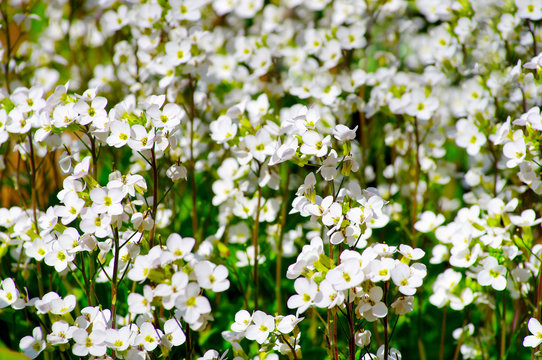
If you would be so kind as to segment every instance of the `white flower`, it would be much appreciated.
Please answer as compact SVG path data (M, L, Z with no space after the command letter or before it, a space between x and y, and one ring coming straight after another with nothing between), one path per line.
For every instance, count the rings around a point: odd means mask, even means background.
M481 146L486 143L486 138L484 134L480 132L476 126L470 121L466 119L460 119L456 124L457 134L455 140L456 144L461 147L466 149L468 154L472 156L477 154L479 151Z
M0 309L6 307L15 303L19 298L19 293L14 282L12 278L6 278L1 282L0 297Z
M89 334L85 329L79 328L74 330L73 334L73 338L75 342L72 348L73 354L77 356L85 356L89 354L95 356L102 356L105 354L107 347L105 343L106 335L105 331L99 330L94 330Z
M389 280L391 276L391 272L396 265L396 260L389 258L384 258L380 260L375 260L371 263L371 267L372 281L375 282L381 281L385 281Z
M292 332L297 324L302 320L305 318L299 318L294 315L288 315L283 317L279 320L279 321L277 325L277 330L284 334L288 334Z
M163 128L167 131L172 132L180 126L181 120L185 115L184 111L181 107L173 103L169 103L164 106L161 111L157 105L152 106L147 110L147 114L151 117L153 125L157 128Z
M514 140L506 143L503 147L503 155L510 159L506 162L506 166L509 168L515 167L523 161L526 155L526 146L525 141L522 130L517 130L513 136Z
M303 278L297 278L294 284L294 287L297 293L297 294L290 297L287 303L288 307L289 308L293 309L297 308L297 313L300 314L307 310L313 303L315 297L317 293L318 288L317 284L313 281L309 279Z
M32 359L36 358L46 347L46 343L42 336L42 331L40 327L35 327L32 332L32 336L26 336L21 339L19 343L19 346L26 356Z
M95 212L99 214L106 213L112 216L122 214L124 210L123 206L121 203L125 195L121 189L117 188L110 189L96 187L90 191L89 195L93 203L92 207Z
M322 176L326 181L330 181L336 178L337 176L338 171L337 167L338 161L336 154L334 150L332 150L327 158L326 157L322 163L322 166L317 170Z
M318 292L314 298L314 303L317 307L330 309L340 304L342 304L345 298L343 291L336 290L329 280L325 279L318 285Z
M422 258L425 254L425 253L422 249L418 248L413 249L413 248L408 245L402 244L400 244L399 249L399 251L402 255L411 260L418 260Z
M378 349L376 355L368 353L364 355L361 359L364 360L381 360L385 359L385 345L381 345ZM394 348L390 348L388 354L387 359L390 360L401 360L402 357L400 352L396 349Z
M211 311L211 307L208 299L200 295L200 286L195 283L189 283L186 288L184 293L179 296L176 301L176 306L180 311L182 315L186 322L190 324L196 322L202 314L207 314Z
M356 311L368 321L371 322L384 317L388 314L388 309L385 303L381 301L383 297L383 290L378 286L373 286L369 291L369 292L362 295L357 307Z
M88 157L83 158L80 162L76 164L74 168L73 173L70 177L70 179L74 180L79 179L87 175L88 175L90 166L91 158L91 156L86 156Z
M53 114L53 119L52 124L57 128L61 128L66 127L75 121L78 117L78 113L75 109L75 103L69 103L64 105L60 105L55 108Z
M415 229L420 232L425 233L432 231L436 228L440 226L445 220L442 214L435 215L432 211L424 211L421 215L419 220L414 225Z
M182 293L188 284L189 283L189 279L187 274L181 271L177 271L171 278L171 285L166 284L164 283L158 284L154 291L154 295L162 297L162 303L164 307L169 310L172 309L178 296Z
M194 270L198 283L202 288L206 289L210 289L215 292L220 292L224 291L228 289L230 284L229 280L227 279L228 275L228 269L223 265L219 265L217 266L208 261L201 261L195 265Z
M111 231L109 226L111 223L111 216L106 213L99 214L92 208L84 208L82 212L80 226L82 231L86 234L95 234L98 238L103 238L111 234Z
M515 3L518 9L518 13L517 14L520 18L527 19L535 21L542 19L542 4L537 0L515 0Z
M173 318L168 320L164 324L164 334L163 339L166 339L168 343L174 346L180 346L186 341L186 337L182 329L182 325L177 319Z
M166 245L169 251L177 258L184 258L191 253L192 249L195 244L195 239L190 237L186 237L182 238L179 234L173 233L169 235L167 240Z
M290 159L295 155L298 148L298 139L295 137L288 137L282 145L280 139L278 140L276 149L273 153L270 162L269 160L269 165L275 165L281 163Z
M511 214L509 215L511 223L517 226L523 227L526 226L533 226L538 224L542 222L542 218L540 218L536 219L536 215L534 210L532 209L523 210L520 216Z
M412 296L403 296L401 297L400 297L395 301L391 304L391 308L395 311L395 313L399 315L403 315L412 311L414 307L414 297Z
M506 269L503 265L499 265L497 259L491 256L490 256L482 260L483 269L478 273L477 278L478 282L483 286L491 285L495 290L504 290L507 282L505 277L506 273Z
M182 179L186 180L187 178L187 169L182 165L174 164L170 166L166 172L166 174L173 182L177 182Z
M330 282L336 290L346 290L358 286L365 278L364 273L361 269L360 265L358 261L354 259L349 259L348 261L344 261L338 266L330 270L326 275L326 279L330 281Z
M246 310L241 310L236 313L235 318L235 322L231 325L231 329L235 332L244 332L252 322L252 315Z
M191 51L190 51L192 44L190 40L185 40L180 42L174 41L167 42L165 45L166 56L166 60L169 65L176 66L180 65L180 64L188 62L191 58Z
M74 328L70 328L70 325L64 320L53 322L52 327L52 333L47 335L47 342L53 345L65 344L71 339Z
M242 18L253 18L256 14L263 6L264 0L238 0L237 6L235 6L233 10L235 14Z
M245 144L250 153L257 161L262 162L264 161L266 157L273 154L273 147L274 143L270 136L269 132L262 128L254 135L249 135L245 137Z
M274 331L275 327L275 321L274 317L258 310L254 312L252 319L254 323L248 327L246 331L246 338L250 340L254 340L261 344L265 342L271 331Z
M156 329L150 322L144 322L140 327L140 334L136 337L135 342L136 343L143 346L147 351L152 351L159 345L160 339L163 335L162 331L160 329Z
M398 262L396 266L391 270L391 278L395 285L399 287L400 292L405 295L412 295L416 293L416 288L422 285L422 278L411 272L411 270L408 265L402 262Z
M528 323L528 328L532 335L529 335L524 338L523 342L523 346L535 348L542 344L542 326L539 321L535 318L531 318Z
M145 285L143 289L143 295L136 293L129 293L127 300L129 312L135 314L151 314L151 303L154 297L154 293L152 288L148 285Z
M110 134L106 141L108 145L114 147L119 148L127 144L130 137L130 125L126 122L115 120L113 120L110 125Z
M74 255L68 252L68 249L63 246L59 241L53 241L50 251L46 255L44 259L45 263L50 266L54 266L57 272L61 272L65 270L70 262L74 260Z
M151 149L153 145L155 138L154 130L152 128L148 133L144 126L137 124L131 127L131 133L128 142L129 147L135 151L139 151Z
M412 116L416 116L419 120L429 120L431 117L434 111L438 108L439 104L438 100L434 97L426 97L424 91L419 89L415 89L410 95L410 101L406 108L406 113Z
M328 147L331 146L330 137L329 135L323 138L320 134L315 131L311 130L307 130L302 136L303 143L300 148L300 152L307 155L315 155L318 157L322 157L328 154Z
M542 67L542 53L540 53L534 57L529 61L524 64L523 67L527 69L538 69Z
M76 219L79 214L85 205L85 201L78 196L76 192L68 192L63 199L64 205L60 205L55 207L55 215L62 218L61 219L62 224L67 225Z
M51 308L50 313L57 315L63 315L68 313L72 311L75 307L76 303L76 299L75 295L72 294L68 295L64 298L65 299L59 298L51 301Z
M353 129L351 129L344 125L340 124L339 124L337 125L336 125L333 131L334 137L339 141L347 141L355 139L356 135L357 126Z
M132 341L134 337L134 334L137 330L137 326L134 324L130 324L132 325L125 326L119 329L106 329L106 339L105 341L108 346L109 347L118 351L124 351L130 346Z
M511 125L511 119L512 118L508 117L505 123L502 123L497 125L498 127L496 132L494 135L490 135L489 138L495 145L499 145L504 143L507 138L509 131L510 133Z
M233 123L231 118L226 115L221 115L218 119L214 121L209 125L211 132L211 138L219 144L222 144L232 139L236 136L237 132L237 125Z
M355 333L355 343L358 347L363 348L370 344L371 340L371 332L368 330L362 330Z
M107 113L105 107L107 104L107 100L103 97L96 97L92 100L90 106L85 100L81 99L75 104L74 109L79 115L78 123L82 125L86 125L94 122L98 123L107 121Z

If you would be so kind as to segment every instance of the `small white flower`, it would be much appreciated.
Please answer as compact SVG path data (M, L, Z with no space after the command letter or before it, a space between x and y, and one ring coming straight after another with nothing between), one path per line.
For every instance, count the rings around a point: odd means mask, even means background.
M318 290L317 284L313 281L309 279L303 278L297 278L294 284L294 287L297 293L297 294L290 297L287 303L289 309L297 309L297 313L300 314L307 310L313 303L313 302Z
M19 298L19 293L14 282L12 278L6 278L1 282L0 297L0 309L6 307L15 303Z
M163 335L162 331L160 329L156 329L150 322L146 322L141 325L139 335L136 337L135 342L136 343L143 346L147 351L153 351L159 345L160 339Z
M231 329L235 332L244 332L252 322L252 315L246 310L241 310L236 313L235 318L235 322L231 325Z
M532 335L529 335L524 338L523 342L523 346L535 348L542 344L542 326L539 321L535 318L531 318L528 323L528 328Z
M271 331L274 331L275 327L275 321L274 317L265 313L261 311L257 310L253 316L253 324L248 327L246 331L246 338L250 340L254 340L261 344L265 342Z
M35 327L32 332L32 336L27 336L23 337L20 341L19 346L26 356L32 359L36 358L46 347L46 343L42 336L42 331L40 327Z
M497 259L491 256L489 256L482 261L483 269L477 274L477 279L481 286L486 286L491 285L494 289L500 291L505 289L507 281L505 277L506 273L506 269L503 265L499 265Z

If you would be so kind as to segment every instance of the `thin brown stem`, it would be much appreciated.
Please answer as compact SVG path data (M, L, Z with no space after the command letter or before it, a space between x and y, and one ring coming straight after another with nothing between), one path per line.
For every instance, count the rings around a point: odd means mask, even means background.
M113 229L114 239L114 244L115 248L114 250L112 282L111 285L111 298L112 328L115 329L116 327L116 314L117 306L118 284L118 268L120 256L119 235L118 230L116 227Z
M97 182L98 180L98 158L96 145L95 138L91 135L90 130L90 128L87 124L86 129L86 133L89 139L93 166L92 169L92 175Z
M28 137L30 153L29 155L30 159L31 173L31 196L33 216L33 224L35 229L35 233L39 235L39 230L37 216L37 197L36 190L37 192L36 175L36 166L34 156L34 150L32 137L29 131ZM45 293L43 283L40 278L43 278L43 274L41 266L41 262L37 261L37 270L40 277L38 281L38 286L40 295L42 298Z
M334 359L337 360L339 359L338 355L338 351L337 332L337 316L335 312L333 315L333 349Z
M535 317L539 319L539 321L542 317L542 312L540 307L542 304L541 305L542 293L542 262L539 266L538 276L538 280L536 294L536 300Z
M353 306L354 305L350 302L349 301L346 305L349 329L349 359L351 360L355 360L356 347L355 340L354 316Z
M444 307L443 314L442 313L441 332L440 344L439 353L439 359L442 360L444 359L444 344L446 328L446 323L447 307Z
M414 116L414 124L415 146L415 160L414 185L414 193L412 197L411 220L411 239L412 247L417 248L417 240L416 231L414 226L416 222L418 206L418 191L420 171L420 166L419 151L420 142L419 135L417 118Z
M386 315L383 320L384 334L384 360L388 360L389 354L389 347L388 326L388 315ZM386 281L384 288L384 299L387 303L388 288L388 284Z
M11 56L11 52L12 48L11 44L10 23L9 25L7 10L1 9L0 11L5 24L6 47L6 60L4 64L4 73L6 84L5 82L6 89L8 94L11 94L10 87L9 65Z
M86 272L83 252L80 252L79 255L80 262L80 266L79 268L82 274L84 282L85 289L85 293L87 298L88 307L89 306L93 305L92 300L89 281Z
M280 335L285 344L289 347L292 353L293 359L296 360L298 359L297 356L295 349L285 337L286 336L282 334Z
M286 175L283 189L281 209L280 218L280 232L277 247L276 274L275 272L275 296L277 304L277 313L282 314L282 297L281 290L282 268L283 240L284 239L286 218L287 214L286 213L288 205L288 199L289 191L288 193L289 183L290 167L288 163L284 164L283 162L283 166L286 166Z
M535 57L536 56L538 55L537 45L537 41L536 36L535 26L531 21L527 20L527 23L529 31L532 37L533 44L532 45L532 49Z
M502 291L502 308L501 327L500 325L501 331L501 337L500 356L502 360L506 359L505 358L506 350L506 324L507 326L506 319L506 292Z
M454 354L453 360L457 360L459 355L460 350L463 340L465 336L466 330L465 332L465 327L467 324L468 320L468 316L466 316L462 326L462 331L457 344Z
M32 137L30 133L28 133L28 137L30 153L29 155L30 159L31 173L31 193L33 217L33 221L35 229L36 234L39 234L39 231L37 219L37 197L36 190L37 192L36 175L36 166L34 156L34 151Z
M258 250L259 241L258 243L259 228L260 208L262 195L261 188L258 184L257 194L258 198L257 199L257 204L254 224L253 229L252 239L252 243L254 250L253 276L254 284L254 292L253 296L254 302L254 309L258 308L259 287L258 274Z
M188 324L187 323L185 328L186 342L186 358L187 360L191 360L192 358L192 352L191 339L190 328Z
M195 176L195 167L194 144L194 120L196 116L195 106L194 101L194 85L192 77L189 77L189 86L190 90L189 99L189 107L190 129L189 155L190 159L190 179L192 191L192 204L191 215L193 235L196 240L196 249L199 244L198 230L197 199L197 186Z
M153 178L153 201L152 208L153 226L150 233L149 238L149 244L150 248L154 247L155 243L154 243L156 228L156 224L158 200L158 170L156 162L155 146L154 143L151 149L151 166Z

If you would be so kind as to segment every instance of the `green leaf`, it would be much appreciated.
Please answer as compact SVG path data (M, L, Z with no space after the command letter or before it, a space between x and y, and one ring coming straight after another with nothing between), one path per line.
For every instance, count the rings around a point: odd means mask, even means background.
M23 354L18 352L16 352L7 348L0 348L0 360L27 360L30 359Z

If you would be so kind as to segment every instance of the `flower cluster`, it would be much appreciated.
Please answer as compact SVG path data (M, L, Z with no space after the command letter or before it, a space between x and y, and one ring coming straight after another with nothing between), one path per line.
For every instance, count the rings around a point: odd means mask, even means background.
M417 353L426 358L502 359L541 346L542 263L541 258L542 130L542 6L535 0L389 0L272 0L71 1L8 0L0 4L0 260L0 321L11 327L1 341L33 358L86 357L96 359L194 358L223 359L230 344L235 359L316 357L399 360L402 354ZM425 332L424 327L441 329L439 348L426 346L439 336ZM448 308L461 319L447 325Z

